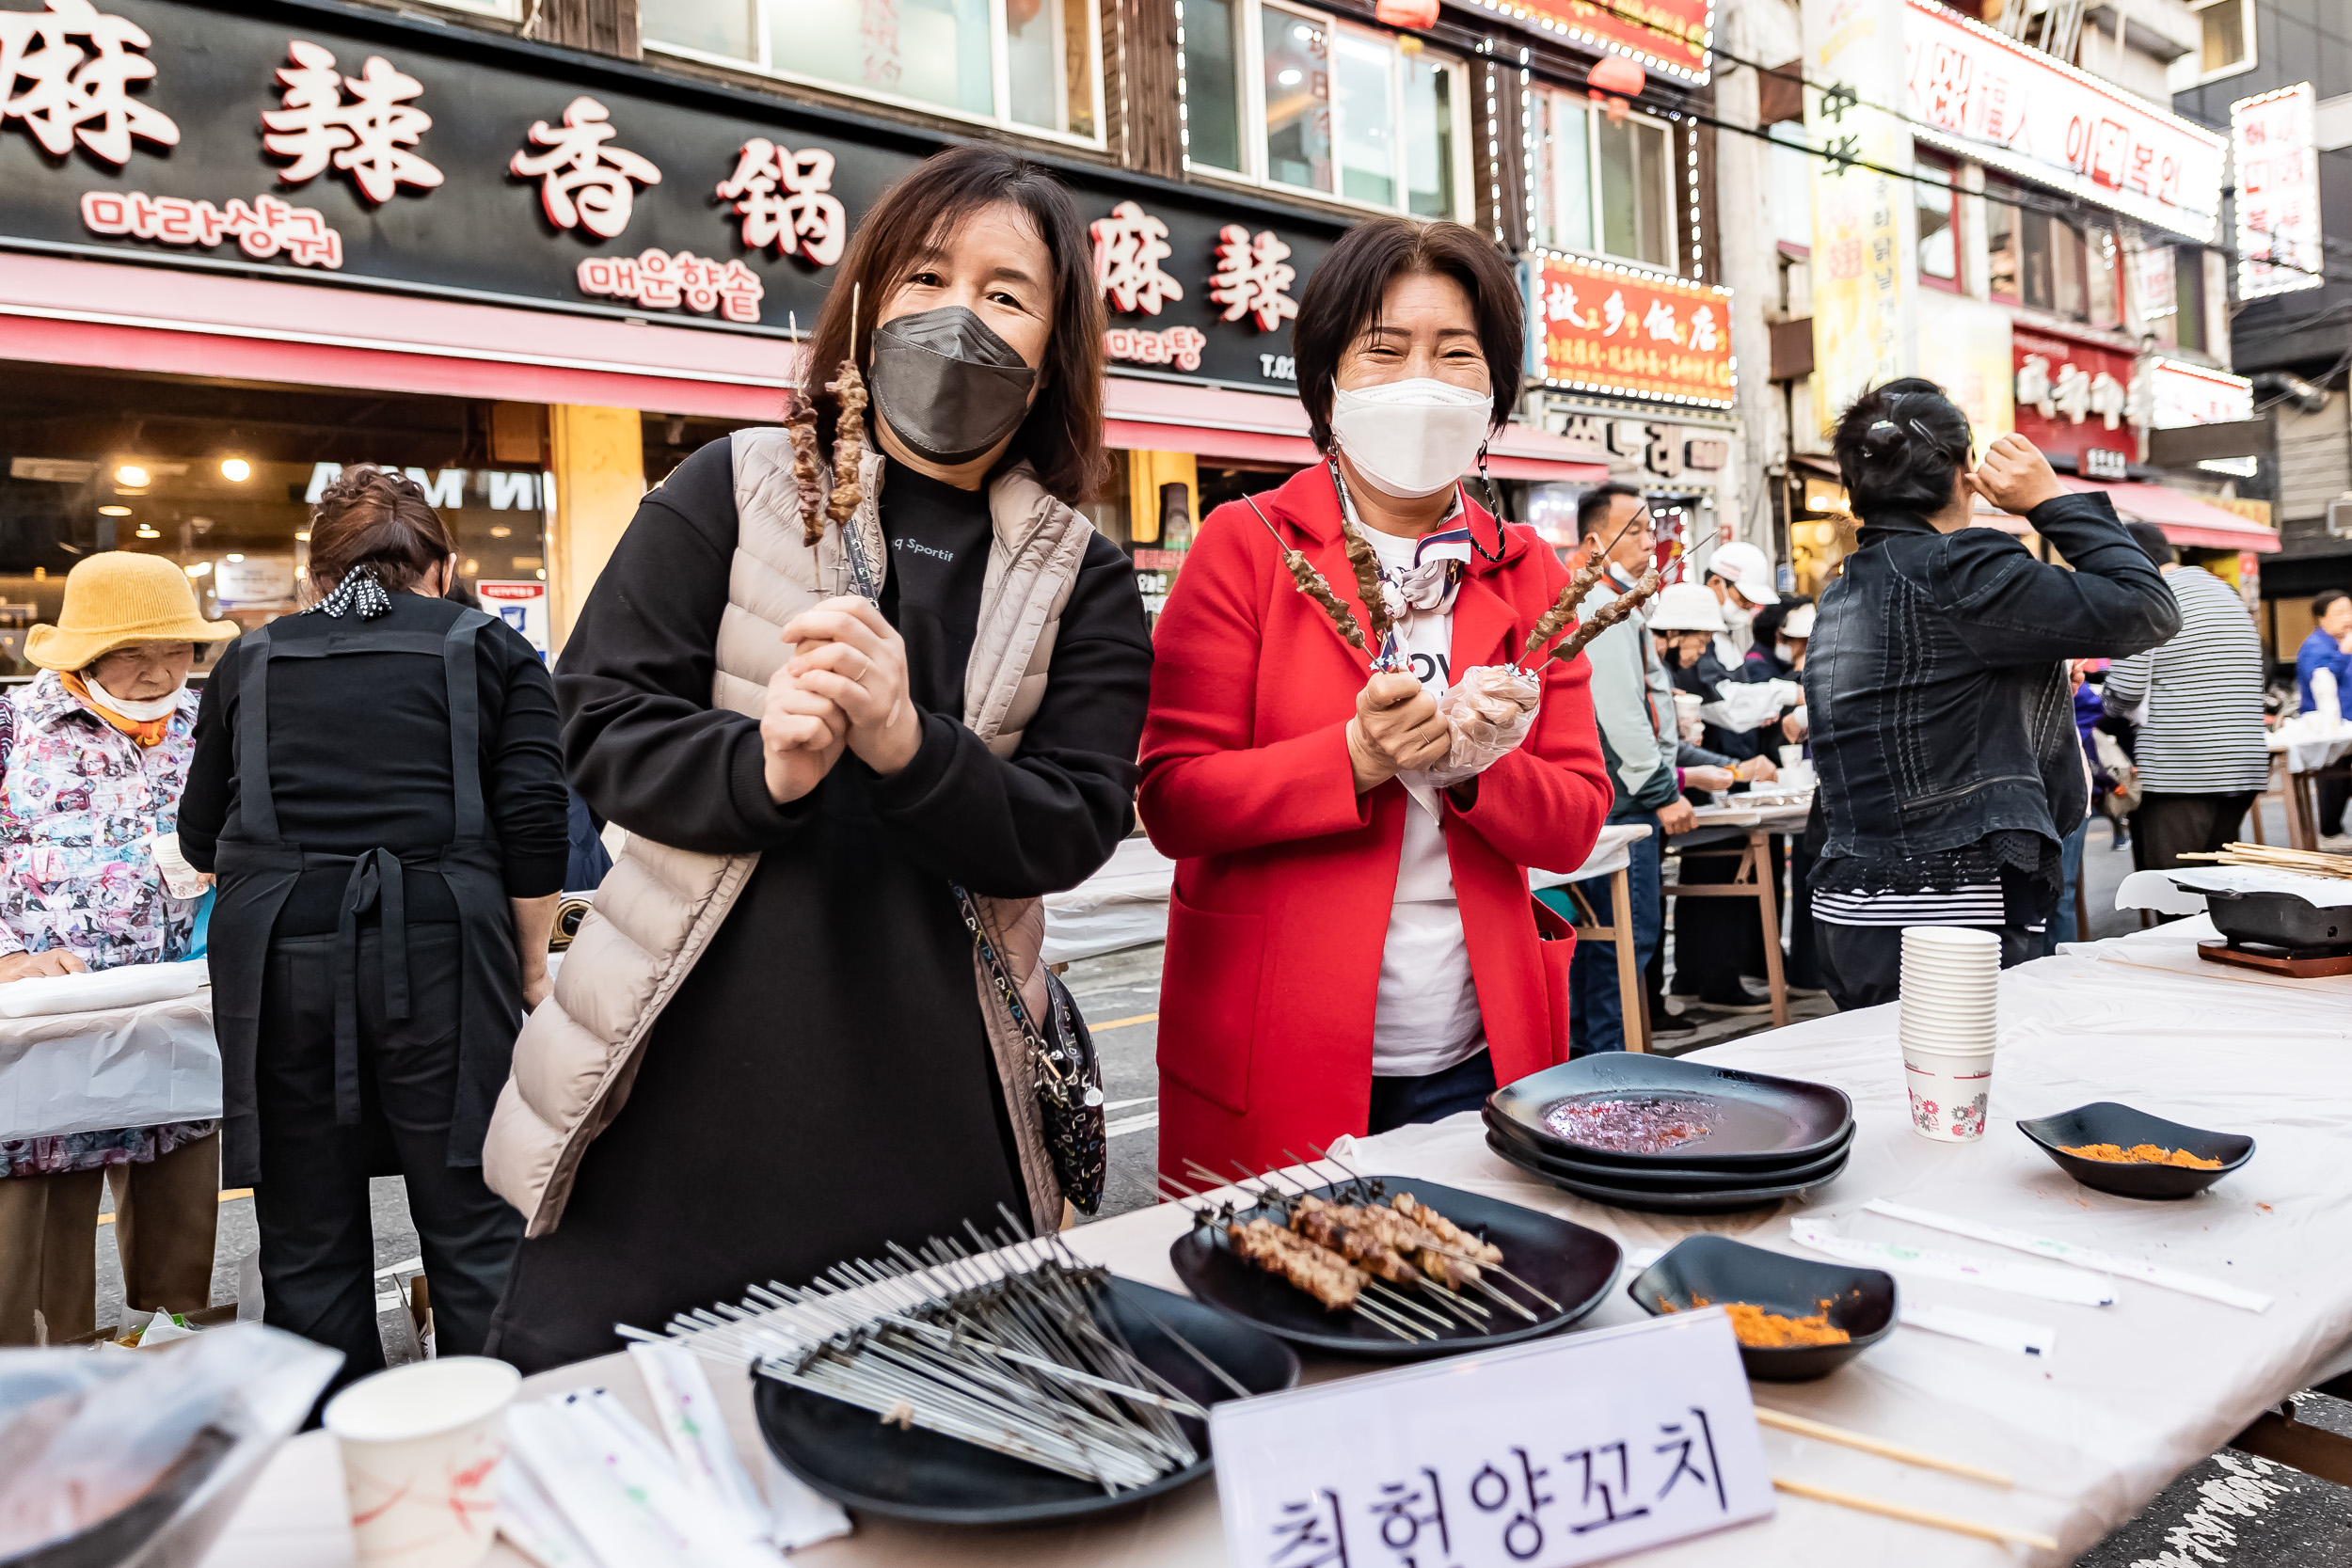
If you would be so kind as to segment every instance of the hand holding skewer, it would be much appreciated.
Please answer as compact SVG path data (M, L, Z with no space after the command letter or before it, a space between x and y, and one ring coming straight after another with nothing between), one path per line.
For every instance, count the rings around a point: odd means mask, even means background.
M1444 761L1453 744L1453 732L1435 700L1426 694L1416 675L1401 673L1375 672L1359 694L1356 716L1347 722L1347 745L1359 794L1372 789L1401 771L1424 768Z

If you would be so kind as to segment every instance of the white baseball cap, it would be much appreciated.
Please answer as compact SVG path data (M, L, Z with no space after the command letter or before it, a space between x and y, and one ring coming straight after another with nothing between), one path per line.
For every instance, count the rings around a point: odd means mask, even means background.
M1778 603L1779 595L1772 586L1773 577L1772 563L1758 546L1743 542L1734 541L1718 546L1705 567L1706 574L1723 578L1729 581L1750 604L1759 605Z
M1699 632L1721 633L1727 629L1722 609L1713 593L1698 583L1683 582L1666 585L1654 599L1646 624L1653 632Z
M1803 604L1790 610L1782 623L1779 635L1791 641L1809 640L1817 616L1817 608L1810 604Z

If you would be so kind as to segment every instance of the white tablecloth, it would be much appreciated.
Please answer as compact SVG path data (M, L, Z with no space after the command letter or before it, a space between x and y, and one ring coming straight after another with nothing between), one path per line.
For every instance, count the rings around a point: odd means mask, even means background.
M2008 1492L1773 1432L1762 1435L1776 1474L2056 1535L2059 1551L2031 1554L1784 1496L1776 1519L1623 1560L1662 1567L1904 1563L1905 1568L2050 1568L2071 1561L2271 1403L2344 1366L2352 1333L2352 1164L2341 1155L2352 1132L2351 1014L2341 993L2251 984L2217 965L2175 971L2167 961L2197 922L2071 949L2005 974L1991 1132L1977 1146L1931 1144L1910 1130L1892 1006L1802 1022L1700 1053L1702 1059L1837 1084L1854 1097L1859 1126L1849 1168L1807 1204L1692 1221L1599 1208L1533 1182L1486 1150L1475 1116L1365 1140L1357 1168L1440 1181L1564 1215L1640 1246L1711 1230L1787 1251L1791 1213L1820 1214L1855 1235L2020 1260L2021 1255L1860 1212L1877 1196L2069 1240L2275 1294L2263 1315L2132 1282L2106 1309L2060 1305L1961 1285L1905 1277L1904 1297L2055 1327L2056 1354L2041 1360L1905 1327L1825 1381L1756 1387L1760 1402L2013 1473ZM798 1554L812 1568L1207 1568L1226 1562L1212 1481L1087 1526L1020 1531L961 1531L866 1522L854 1536ZM2195 1200L2163 1205L2109 1197L2074 1184L2010 1126L2012 1121L2105 1099L2259 1138L2249 1165ZM313 1434L284 1451L207 1568L341 1568L349 1562L329 1439ZM1176 1289L1166 1253L1186 1220L1163 1207L1076 1229L1075 1248L1128 1275ZM617 1355L528 1381L525 1398L601 1381L644 1412L639 1375ZM742 1383L719 1381L732 1433L748 1455L759 1451ZM1636 1321L1620 1286L1584 1325ZM1311 1358L1311 1378L1362 1372L1362 1365Z
M46 1014L18 1019L0 1018L0 1138L19 1138L212 1118L222 1115L222 1066L213 1029L212 992L207 989L189 995L99 1011Z
M2271 752L2286 752L2291 771L2311 772L2330 766L2352 751L2352 724L2341 724L2331 728L2319 722L2316 714L2297 715L2266 734L2266 743Z

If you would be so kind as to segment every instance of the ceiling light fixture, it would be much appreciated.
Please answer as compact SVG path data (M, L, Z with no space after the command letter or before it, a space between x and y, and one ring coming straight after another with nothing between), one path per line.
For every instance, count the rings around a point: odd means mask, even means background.
M124 517L132 515L132 508L120 505L104 505L98 508L98 512L102 515L112 517Z
M219 467L223 477L230 482L241 483L248 479L252 473L251 466L246 459L232 457L224 460Z
M118 483L134 488L146 486L150 482L150 474L146 468L135 464L124 464L116 468L115 477Z
M144 539L155 539L161 537L160 532L151 526L142 525L135 530L135 536Z
M208 575L213 571L213 563L209 561L201 561L187 565L184 569L187 576L191 578L199 578Z

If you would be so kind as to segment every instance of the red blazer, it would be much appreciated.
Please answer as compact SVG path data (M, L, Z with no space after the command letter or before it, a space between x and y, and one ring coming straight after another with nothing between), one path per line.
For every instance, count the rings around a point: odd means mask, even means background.
M1155 667L1141 754L1140 814L1154 845L1176 861L1158 1028L1160 1168L1188 1183L1187 1157L1222 1172L1236 1159L1254 1172L1367 1126L1376 990L1410 799L1394 779L1358 796L1343 734L1370 666L1294 582L1274 539L1246 503L1228 503L1205 518L1154 633ZM1539 942L1524 866L1572 871L1588 857L1612 801L1589 696L1588 665L1549 663L1539 714L1528 740L1480 776L1473 807L1462 812L1445 796L1443 830L1483 1021L1500 1083L1508 1083L1566 1058L1566 965L1573 940ZM1455 603L1450 670L1510 661L1569 575L1531 529L1505 529L1501 562L1470 562ZM1341 536L1338 497L1327 469L1318 465L1256 499L1259 509L1363 619ZM1473 504L1474 536L1491 544L1499 525Z

